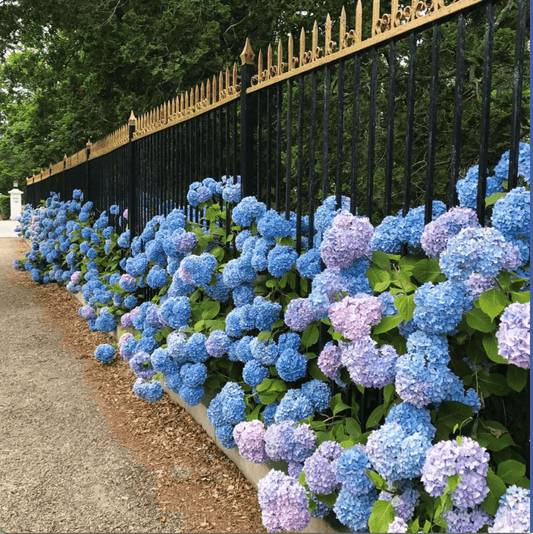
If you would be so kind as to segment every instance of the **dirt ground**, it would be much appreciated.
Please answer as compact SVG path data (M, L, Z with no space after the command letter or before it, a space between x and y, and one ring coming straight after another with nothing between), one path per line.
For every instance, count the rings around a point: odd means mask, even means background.
M0 502L0 529L6 532L221 532L244 533L265 532L255 490L235 466L217 447L201 427L180 407L166 397L155 404L136 398L132 390L135 375L119 356L112 364L104 365L94 359L93 353L98 344L111 340L106 334L90 332L85 322L77 313L79 303L74 296L56 284L40 286L32 282L28 272L14 270L11 263L15 257L22 258L28 246L18 238L0 238Z

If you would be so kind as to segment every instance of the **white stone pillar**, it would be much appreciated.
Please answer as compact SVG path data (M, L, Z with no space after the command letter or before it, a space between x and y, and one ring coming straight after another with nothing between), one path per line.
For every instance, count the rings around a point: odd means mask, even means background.
M22 203L21 199L23 192L17 188L15 188L8 192L10 196L10 210L11 212L10 216L10 220L17 220L21 216L22 210Z

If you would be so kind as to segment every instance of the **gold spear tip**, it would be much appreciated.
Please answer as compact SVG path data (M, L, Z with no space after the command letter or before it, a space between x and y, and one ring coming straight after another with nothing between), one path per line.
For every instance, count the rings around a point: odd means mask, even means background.
M136 123L136 118L133 111L132 109L128 122L129 125L135 125Z
M91 141L89 140L91 139L89 139L86 145L88 149L92 144Z
M246 41L244 48L240 56L241 60L241 64L253 64L253 60L255 56L255 54L252 49L251 46L249 38L247 38Z

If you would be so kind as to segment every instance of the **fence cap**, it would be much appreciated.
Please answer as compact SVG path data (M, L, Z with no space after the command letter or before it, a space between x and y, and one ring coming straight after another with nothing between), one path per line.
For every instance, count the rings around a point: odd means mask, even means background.
M244 48L241 54L240 55L242 65L247 64L252 64L255 56L255 54L252 49L251 46L249 38L247 38L246 41Z
M128 122L129 125L136 125L136 122L137 120L134 114L133 110L132 109Z

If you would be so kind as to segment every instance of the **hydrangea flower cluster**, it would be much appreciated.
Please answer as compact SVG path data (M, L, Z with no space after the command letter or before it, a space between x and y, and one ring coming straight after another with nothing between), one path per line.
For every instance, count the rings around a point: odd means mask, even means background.
M345 337L353 341L370 334L370 327L379 323L382 317L385 307L383 303L380 299L364 294L358 294L353 297L347 297L339 302L333 303L330 308L329 315L333 327Z
M100 344L94 352L95 358L103 363L110 363L114 358L116 353L116 349L112 346L108 344Z
M500 327L496 335L498 342L498 353L512 364L525 369L530 369L530 308L529 303L512 303L505 309L501 319Z
M488 532L493 533L503 533L507 532L520 533L525 533L529 532L530 522L530 490L513 485L511 485L500 499L498 509L494 520L494 524L488 528Z
M209 420L215 429L216 435L220 440L223 446L228 449L236 447L236 443L233 436L233 427L239 423L245 420L246 416L245 412L246 408L244 400L244 392L240 386L233 382L227 382L222 389L214 398L209 405L207 413Z
M448 526L449 532L460 533L476 533L480 531L483 526L487 525L492 526L495 520L486 512L482 509L476 506L470 512L464 509L459 509L453 506L449 511L445 512L443 516ZM508 530L508 532L519 532L516 530Z
M486 479L488 468L489 456L485 449L473 440L467 437L463 437L460 444L455 441L442 441L431 447L427 452L425 462L422 469L422 481L427 492L433 497L442 495L448 483L448 475L460 475L461 479L453 495L453 504L460 509L472 508L482 503L489 491Z
M262 517L263 523L269 532L292 531L301 531L307 527L311 519L311 513L308 509L308 501L305 489L296 479L286 475L280 471L271 470L268 475L260 480L258 484L258 498L262 511Z

